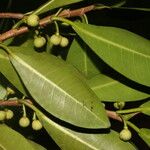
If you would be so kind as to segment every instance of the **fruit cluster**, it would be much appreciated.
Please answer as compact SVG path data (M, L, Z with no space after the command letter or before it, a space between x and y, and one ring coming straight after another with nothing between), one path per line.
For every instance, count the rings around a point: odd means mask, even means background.
M55 33L57 34L53 34L50 38L50 42L54 45L56 46L60 45L61 47L65 47L69 44L69 40L67 38L60 35L58 34L60 33ZM30 15L26 18L25 23L29 26L33 27L37 27L39 24L39 17L37 15L33 14ZM46 41L45 37L41 36L36 36L34 40L34 47L39 48L43 47L46 43Z
M24 127L28 127L30 125L30 121L28 117L24 116L20 118L19 123L20 126L26 128ZM32 129L35 130L40 130L42 127L42 125L40 121L36 119L35 118L32 122Z
M53 45L57 45L55 46L60 45L61 47L65 47L69 44L69 40L65 37L62 36L58 34L54 34L50 37L50 41Z
M14 114L12 110L7 109L5 110L0 110L0 121L4 121L6 118L8 120L13 118Z

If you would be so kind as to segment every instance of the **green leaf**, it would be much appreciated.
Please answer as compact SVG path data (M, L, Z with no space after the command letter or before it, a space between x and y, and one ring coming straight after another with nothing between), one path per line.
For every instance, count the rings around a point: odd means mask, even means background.
M106 27L91 25L80 23L74 22L76 23L70 23L73 27L74 29L79 35L89 46L93 51L109 65L116 70L125 76L139 83L143 84L147 86L150 86L150 55L149 46L150 48L150 41L139 36L126 30L112 27Z
M19 133L14 130L3 124L0 124L0 134L1 132L0 139L0 147L1 147L5 150L37 150L35 149L34 149L30 143L29 143L27 139L26 139Z
M18 76L11 63L10 62L9 57L8 59L8 54L3 51L5 50L0 49L0 71L13 85L20 91L26 95L25 93L26 93L22 84Z
M96 65L94 60L93 61L91 56L93 56L90 49L89 48L86 44L82 43L82 46L81 43L78 42L80 41L74 40L69 50L67 57L67 62L71 63L74 67L75 67L81 72L88 78L90 78L94 76L95 75L100 73L100 69L98 69L98 67ZM92 58L94 59L96 58Z
M103 101L108 101L112 102L119 101L135 101L143 99L150 97L150 95L139 91L131 88L123 84L122 83L107 76L102 74L100 74L87 81L88 84L98 97Z
M32 146L35 150L47 150L42 146L33 141L29 140L28 141Z
M4 98L5 97L7 92L5 88L1 85L0 86L0 100Z
M119 135L114 131L112 131L109 133L104 134L100 133L95 133L95 134L91 132L92 133L83 133L75 131L72 130L65 127L63 127L58 124L57 124L45 116L38 115L39 119L41 120L44 127L47 131L51 137L52 137L62 150L109 150L124 150L128 149L131 150L135 150L135 147L129 143L128 142L124 142L119 139Z
M20 76L26 87L35 100L47 111L60 119L64 120L70 123L81 127L92 128L106 128L110 126L107 116L102 104L94 93L80 77L78 73L70 66L62 60L54 56L50 55L46 53L38 53L33 51L35 50L27 51L26 49L14 47L11 47L12 52L10 53L11 61Z
M150 8L143 8L129 7L110 7L116 9L130 10L141 11L150 12Z
M149 147L150 145L150 129L142 128L138 131L140 132L138 133L141 138L145 141L145 144L146 142Z
M62 0L50 0L38 8L33 12L33 14L37 14L38 15L46 12L53 9L67 5L74 3L76 3L81 1L83 0L68 0L70 1Z
M141 105L140 108L142 108L142 111L141 109L142 113L143 113L150 116L150 101L147 101L147 102Z
M114 8L120 8L122 5L126 4L126 0L122 0L116 3L109 7Z

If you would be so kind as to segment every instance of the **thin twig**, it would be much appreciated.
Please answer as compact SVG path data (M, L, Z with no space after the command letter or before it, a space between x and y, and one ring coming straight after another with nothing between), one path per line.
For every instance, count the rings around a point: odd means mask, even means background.
M61 12L58 16L63 17L69 18L70 17L80 16L90 11L94 10L95 6L94 5L90 5L79 9L71 10L68 9ZM0 35L0 42L1 42L12 37L14 37L27 32L29 31L29 28L26 26L22 26L24 27L20 27L19 29L12 29ZM40 26L44 26L43 27L51 23L52 21L51 19L53 15L49 15L51 16L48 16L40 20Z
M114 111L106 110L107 116L112 119L122 122L122 120L120 116Z
M24 14L18 13L9 13L1 12L0 14L0 18L8 18L21 19L23 18Z
M20 106L22 105L18 102L19 100L19 99L15 99L17 100L0 100L0 106ZM24 99L25 100L29 103L32 104L33 104L31 100L28 99ZM20 101L21 100L22 100L21 98Z

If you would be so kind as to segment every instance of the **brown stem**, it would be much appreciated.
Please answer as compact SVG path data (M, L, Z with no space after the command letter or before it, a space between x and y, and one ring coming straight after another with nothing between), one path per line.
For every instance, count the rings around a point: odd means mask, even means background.
M21 105L18 101L20 100L18 99L14 100L0 100L0 106L21 106ZM33 104L31 100L27 99L23 99L26 100L28 103Z
M122 120L120 116L114 111L106 110L107 116L112 119L117 120L121 122L122 122Z
M3 12L1 13L0 14L0 18L8 18L21 19L23 18L24 14L18 13L7 13Z
M68 9L61 12L58 16L63 17L69 18L70 17L80 16L90 11L94 10L95 6L94 5L90 5L79 9L71 10ZM29 31L29 28L25 26L22 26L24 27L20 27L19 29L12 29L0 35L0 42L1 42L12 37L14 37L27 32ZM44 26L43 27L51 23L52 20L51 19L53 15L49 16L48 16L40 20L40 26Z

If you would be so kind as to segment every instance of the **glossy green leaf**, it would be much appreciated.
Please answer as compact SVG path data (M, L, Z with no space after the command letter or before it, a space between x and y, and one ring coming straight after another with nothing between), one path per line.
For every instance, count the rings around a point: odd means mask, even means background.
M29 140L28 141L32 146L35 150L46 150L44 147L33 141Z
M33 14L37 14L38 15L46 12L53 9L67 5L74 3L76 3L81 1L83 0L68 0L70 1L62 0L48 0L48 2L47 2L38 8L33 12Z
M5 97L7 92L5 88L1 85L0 86L0 100L4 98Z
M126 149L132 150L136 150L134 146L127 142L124 142L119 139L119 135L114 131L112 131L109 133L104 134L100 133L92 134L92 130L91 133L83 133L77 132L61 126L52 121L48 118L45 116L38 115L39 119L41 120L44 127L47 131L51 137L52 137L62 150L128 150Z
M145 141L145 144L146 142L149 147L150 145L150 129L142 128L138 131L140 132L138 133L141 138Z
M83 127L90 128L106 128L110 125L105 111L103 107L102 103L100 103L98 98L90 88L86 84L75 70L65 62L57 57L50 55L46 53L37 53L32 50L30 52L25 49L21 49L16 47L11 47L12 52L10 58L11 56L11 61L18 72L20 76L26 87L35 100L47 111L60 119L64 120L72 124Z
M14 130L3 124L0 124L0 147L1 147L5 150L35 150L25 137L24 137L19 133Z
M13 85L20 91L25 95L25 91L23 86L17 74L9 60L8 55L3 51L5 50L0 49L0 71Z
M142 107L142 113L143 113L150 116L150 101L149 101L145 103L140 106L141 109Z
M139 91L131 88L123 84L118 81L111 78L105 75L101 74L100 74L87 81L88 84L98 97L103 101L108 101L112 102L119 101L135 101L143 99L150 97L150 95Z
M67 62L71 63L74 66L88 78L90 78L94 76L95 75L100 73L100 68L99 70L97 66L96 65L94 59L93 61L91 55L92 55L91 51L87 45L86 47L86 44L81 45L77 40L74 40L69 50L67 57Z
M126 30L112 27L106 27L91 25L80 23L74 22L76 23L71 23L74 29L79 35L89 46L93 51L109 65L116 70L125 76L139 83L143 84L147 86L150 86L150 55L150 50L149 52L150 45L150 41L139 36Z

